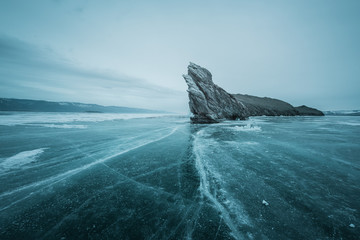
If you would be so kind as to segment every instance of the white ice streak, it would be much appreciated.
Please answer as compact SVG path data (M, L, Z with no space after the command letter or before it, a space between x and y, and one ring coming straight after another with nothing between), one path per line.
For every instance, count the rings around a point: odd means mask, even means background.
M68 124L25 124L28 126L37 126L42 127L55 128L72 129L84 129L88 127L85 125L80 125L76 124L72 125Z
M259 142L251 141L223 141L223 142L228 144L232 146L233 147L237 147L243 145L245 145L247 147L253 145L259 145Z
M340 121L336 123L340 125L357 126L360 126L360 122L346 121L348 122L344 121Z
M18 168L26 164L36 161L37 157L41 154L43 153L46 148L41 148L32 150L29 151L25 151L18 153L15 155L5 159L5 160L0 163L0 169L4 169L5 170L13 168Z
M149 144L159 141L168 137L175 133L179 127L175 127L167 134L156 139L150 140L138 145L112 155L95 161L85 165L68 171L49 178L33 183L26 185L10 191L5 192L0 195L0 199L2 198L13 194L19 192L26 190L30 188L37 187L47 184L51 185L63 180L76 174L82 171L86 170L95 165L103 163L106 161L131 151ZM8 206L1 208L0 211L2 211L6 209L11 206ZM31 192L30 195L32 194Z
M242 239L243 235L239 231L236 224L231 217L229 211L225 205L232 205L231 208L234 209L238 209L239 212L242 212L239 207L234 205L237 205L233 203L229 204L229 199L222 203L217 199L216 194L212 193L210 184L211 184L210 178L215 177L219 178L218 174L213 171L209 170L209 166L206 165L205 159L202 147L202 143L200 143L201 139L207 135L204 130L199 130L194 136L193 149L195 157L195 165L200 177L200 184L199 189L201 194L211 201L215 208L220 212L223 219L226 225L231 229L232 233L236 239ZM226 193L226 191L220 188L220 192ZM248 222L247 220L242 223ZM212 173L210 177L210 172Z
M259 126L255 126L251 124L246 124L248 125L240 126L229 127L227 128L235 131L244 132L254 131L257 132L261 131L261 127Z
M18 114L3 115L0 119L0 125L11 126L19 125L40 124L57 124L61 123L82 122L98 122L116 120L125 120L139 118L150 118L157 117L166 116L166 114L129 114L107 113L16 113Z

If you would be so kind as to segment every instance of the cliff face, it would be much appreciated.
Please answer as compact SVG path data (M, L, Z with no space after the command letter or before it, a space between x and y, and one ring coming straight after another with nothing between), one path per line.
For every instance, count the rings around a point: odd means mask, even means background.
M221 121L223 119L245 119L249 114L245 106L235 98L235 97L213 83L211 73L206 69L192 63L188 67L188 74L183 76L188 86L189 100L189 105L191 112L195 115L192 119L193 122L204 123L212 123Z
M213 83L211 74L208 70L193 63L190 63L188 67L188 74L183 76L188 86L189 104L190 109L194 116L190 119L195 123L216 123L226 119L231 120L239 119L243 120L250 116L262 116L260 115L275 116L284 115L284 116L307 115L316 115L320 116L324 114L317 110L303 106L296 108L289 104L283 101L266 97L262 98L254 96L238 94L230 94L228 93L220 87Z

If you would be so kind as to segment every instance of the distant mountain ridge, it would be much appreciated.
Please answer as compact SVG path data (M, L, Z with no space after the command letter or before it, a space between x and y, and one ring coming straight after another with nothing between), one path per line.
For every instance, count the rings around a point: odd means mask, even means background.
M0 111L16 111L39 112L81 112L104 113L165 113L162 111L158 111L146 109L134 108L123 107L115 106L103 106L95 104L88 104L73 102L55 102L40 100L19 99L5 98L0 98Z

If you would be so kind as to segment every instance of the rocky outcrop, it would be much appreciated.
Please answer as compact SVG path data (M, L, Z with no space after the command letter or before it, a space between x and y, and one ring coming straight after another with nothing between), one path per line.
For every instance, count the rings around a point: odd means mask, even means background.
M298 115L297 111L293 106L286 102L276 99L265 97L259 97L248 95L238 94L234 94L235 98L246 106L249 112L249 116L260 116L264 115L269 116L281 116L279 115L288 116L293 116Z
M304 105L297 107L294 108L298 111L298 115L307 116L324 116L324 113L314 108L311 108Z
M188 67L188 74L183 76L188 86L189 100L189 107L194 116L191 118L193 122L200 123L214 123L226 119L245 119L249 114L246 107L232 95L213 83L211 74L208 70L193 63L190 63Z
M238 119L243 120L250 116L259 116L263 115L270 116L278 116L282 115L286 116L305 115L323 115L323 113L315 109L304 106L296 108L289 104L283 101L266 97L262 98L254 96L239 94L230 94L220 87L213 83L212 76L208 70L193 63L190 63L188 67L188 74L183 76L188 86L189 104L190 109L193 115L191 118L192 122L197 123L214 123L226 120L233 120Z

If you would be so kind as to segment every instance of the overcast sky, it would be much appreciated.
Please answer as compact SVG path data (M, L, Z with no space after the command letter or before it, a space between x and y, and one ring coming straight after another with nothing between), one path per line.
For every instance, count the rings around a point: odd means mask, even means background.
M45 1L1 0L0 8L0 97L24 98L57 101L70 101L187 112L187 87L182 77L190 60L212 71L214 82L229 92L272 97L284 100L296 106L303 104L325 110L360 109L360 1L305 0L297 1L242 1L236 0L208 1L177 1L133 0L129 1L61 0Z

